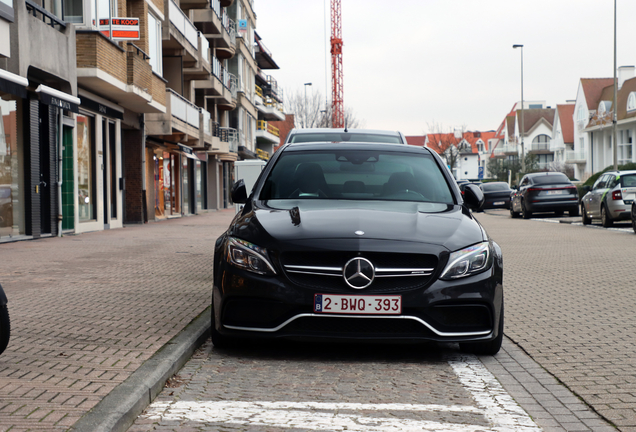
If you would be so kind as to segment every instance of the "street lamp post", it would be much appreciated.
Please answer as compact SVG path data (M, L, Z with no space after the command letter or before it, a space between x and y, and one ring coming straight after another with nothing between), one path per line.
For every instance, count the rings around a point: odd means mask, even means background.
M520 130L521 138L521 154L522 170L525 174L526 169L525 164L524 135L525 133L524 122L524 107L523 84L523 44L514 44L512 49L521 48L521 132Z
M617 45L616 32L616 0L614 0L614 98L612 107L613 115L613 168L615 171L618 170L617 157L617 149L618 145L617 140L617 53L616 49Z
M310 83L305 83L304 86L304 126L307 127L308 127L307 122L308 113L307 100L307 96L306 92L307 90L307 86L311 86L312 85L311 81Z

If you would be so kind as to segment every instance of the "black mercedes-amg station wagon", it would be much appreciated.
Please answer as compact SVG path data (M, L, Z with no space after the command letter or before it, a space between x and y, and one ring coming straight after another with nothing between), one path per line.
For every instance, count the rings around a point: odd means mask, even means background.
M459 342L462 350L482 354L496 354L502 343L504 313L501 251L470 212L483 204L483 194L477 186L469 185L462 195L439 155L427 148L375 143L291 143L280 148L265 167L249 196L242 180L237 181L232 190L232 201L245 204L227 230L216 242L212 304L212 341L219 348L241 338L285 338L301 340L408 342L428 341Z

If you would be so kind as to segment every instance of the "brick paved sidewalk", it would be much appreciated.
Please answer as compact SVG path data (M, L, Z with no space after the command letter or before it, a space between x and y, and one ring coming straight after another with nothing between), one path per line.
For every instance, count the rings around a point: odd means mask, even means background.
M204 310L210 304L214 240L228 227L235 210L222 211L114 230L23 242L0 244L0 281L8 297L12 328L10 345L0 357L0 431L44 430L49 431L66 430Z

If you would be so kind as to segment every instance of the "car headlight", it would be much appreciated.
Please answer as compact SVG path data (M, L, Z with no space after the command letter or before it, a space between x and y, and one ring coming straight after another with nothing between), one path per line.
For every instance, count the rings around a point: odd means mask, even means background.
M270 274L277 274L267 256L267 250L263 248L241 239L230 237L228 242L227 251L227 261L232 264L247 271L265 275Z
M440 279L450 280L464 277L476 274L486 270L490 267L492 262L491 257L489 242L484 242L463 249L450 254L449 261L441 275Z

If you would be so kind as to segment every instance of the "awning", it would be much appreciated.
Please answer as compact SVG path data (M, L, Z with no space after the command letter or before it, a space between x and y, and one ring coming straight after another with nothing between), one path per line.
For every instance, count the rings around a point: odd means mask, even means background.
M187 157L194 160L200 161L200 160L194 153L193 149L189 147L182 144L178 144L179 150Z
M54 106L77 113L79 113L79 106L81 102L79 98L44 85L39 85L35 91L40 94L40 101L45 104Z
M0 69L0 92L8 93L22 98L26 98L27 94L26 88L28 85L28 80L25 78L15 74L8 72L4 70Z

